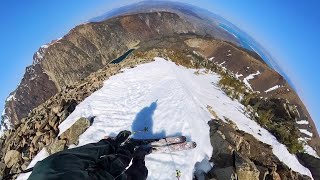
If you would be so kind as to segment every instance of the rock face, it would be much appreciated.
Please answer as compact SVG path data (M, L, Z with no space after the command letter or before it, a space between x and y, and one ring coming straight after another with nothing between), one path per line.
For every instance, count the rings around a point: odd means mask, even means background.
M234 152L235 165L236 169L236 173L239 179L256 180L260 179L259 178L260 173L259 171L255 165L249 158L245 156L240 154L241 153Z
M270 146L256 140L253 136L238 130L235 125L230 122L230 124L222 122L223 121L215 119L209 122L210 128L211 143L213 146L213 154L211 159L214 163L214 167L208 174L208 178L215 178L220 180L229 179L234 179L245 180L250 179L254 180L283 179L311 179L308 177L300 174L289 169L286 165L279 161L275 155L273 155L272 150Z
M50 97L56 94L58 90L53 81L51 81L47 73L44 72L40 64L35 64L26 68L26 71L22 80L20 84L16 90L12 94L13 98L6 102L5 108L5 112L11 121L12 124L17 124L24 117L34 108L43 103Z
M60 139L64 139L67 140L68 145L74 144L72 145L78 145L78 140L80 135L85 132L86 129L90 127L91 121L86 118L83 117L78 120L77 120L75 124L74 124L65 132L60 135Z

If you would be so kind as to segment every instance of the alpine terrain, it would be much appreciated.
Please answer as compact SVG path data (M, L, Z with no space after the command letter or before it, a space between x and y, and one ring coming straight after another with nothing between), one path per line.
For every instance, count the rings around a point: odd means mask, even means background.
M154 148L154 152L145 157L148 170L148 179L177 179L176 174L178 169L181 173L180 179L213 179L223 180L232 179L248 180L291 179L320 179L320 141L317 129L305 106L276 63L263 47L248 35L221 17L205 10L183 3L160 1L144 1L139 3L119 8L92 19L71 29L69 33L40 47L33 57L33 64L27 67L24 76L17 88L9 95L1 117L0 140L0 177L20 172L34 166L37 162L59 151L99 141L106 136L114 136L123 130L137 132L131 137L137 139L152 139L170 137L185 138L180 142L191 145L181 151L181 146L160 148ZM30 173L13 176L21 180L29 178Z

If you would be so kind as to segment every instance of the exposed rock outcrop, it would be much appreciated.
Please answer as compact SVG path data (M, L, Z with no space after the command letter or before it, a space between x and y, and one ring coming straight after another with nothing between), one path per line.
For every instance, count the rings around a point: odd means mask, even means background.
M74 145L78 145L78 140L80 135L85 132L86 129L90 127L91 121L86 118L83 117L78 120L66 131L59 136L60 139L63 139L67 141L68 146L72 144Z
M210 129L211 144L213 145L213 154L211 159L214 163L214 167L208 174L208 178L227 179L233 179L238 178L239 180L256 179L262 180L275 179L312 179L293 171L284 164L274 155L270 146L256 140L253 136L239 130L236 127L232 122L226 123L217 119L209 121Z

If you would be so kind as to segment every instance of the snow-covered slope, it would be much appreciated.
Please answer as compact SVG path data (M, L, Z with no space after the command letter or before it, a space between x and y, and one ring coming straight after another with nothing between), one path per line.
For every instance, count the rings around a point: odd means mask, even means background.
M96 116L95 120L90 128L80 136L79 142L79 146L89 143L98 141L106 135L115 135L122 130L139 130L148 125L150 133L140 134L138 138L147 138L177 135L185 135L190 140L196 141L198 146L194 150L174 152L172 157L170 154L151 154L146 159L146 164L149 171L149 175L148 179L175 179L175 169L181 170L182 174L182 179L192 179L195 165L198 170L206 171L210 169L210 165L208 161L211 157L212 149L210 142L208 121L212 118L206 107L209 105L221 119L228 118L236 123L239 129L251 134L259 140L272 146L274 154L283 162L295 171L311 176L310 171L299 163L296 157L288 152L285 146L279 143L274 136L246 116L243 109L244 108L239 102L231 100L218 86L219 75L212 73L205 73L202 71L198 76L194 73L196 70L178 66L174 63L161 58L155 58L154 62L137 66L136 68L124 70L124 73L118 74L104 82L104 86L79 104L73 113L59 126L60 130L60 134L70 127L78 118Z

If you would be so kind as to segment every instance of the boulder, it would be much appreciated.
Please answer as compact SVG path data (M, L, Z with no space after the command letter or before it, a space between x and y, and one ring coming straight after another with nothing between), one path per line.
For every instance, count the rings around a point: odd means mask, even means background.
M232 151L234 150L230 144L225 139L225 138L224 134L220 131L217 131L211 135L211 144L214 144L213 149L212 159L217 163L222 165L223 166L228 166L232 165Z
M85 132L90 126L90 120L86 119L88 118L81 117L83 118L78 119L70 128L63 133L61 134L60 138L62 139L66 139L68 143L68 145L73 144L77 145L78 144L79 136Z
M7 167L10 168L19 162L19 161L21 157L21 156L20 152L19 152L15 150L11 150L7 152L5 156L4 161Z
M52 107L51 111L56 114L57 114L62 110L61 106L57 105L53 107Z
M50 155L64 150L66 146L66 142L67 144L66 140L56 140L55 142L51 144L48 148L48 152Z
M235 152L234 154L235 160L235 167L237 175L239 180L259 180L259 177L260 173L256 166L255 165L249 158L244 156L239 153Z
M212 156L210 161L214 162L214 166L206 178L227 179L231 179L236 176L240 180L255 180L259 179L266 180L272 179L276 180L287 179L304 179L309 180L310 178L293 171L279 160L272 152L272 147L257 140L256 138L249 134L239 130L235 125L218 119L215 119L209 122L210 130L210 138L213 149Z
M56 123L57 125L58 121L58 117L56 116L52 116L54 117L50 117L49 121L49 125L52 127L54 127Z
M237 177L236 172L235 172L233 167L229 166L230 167L222 168L213 168L210 172L211 176L212 176L214 177L209 179L215 179L215 178L219 180L237 180Z

